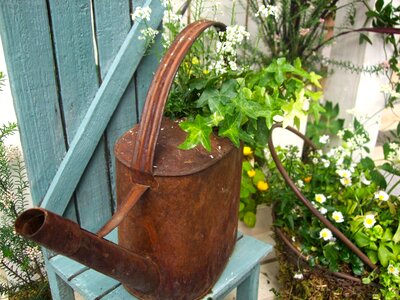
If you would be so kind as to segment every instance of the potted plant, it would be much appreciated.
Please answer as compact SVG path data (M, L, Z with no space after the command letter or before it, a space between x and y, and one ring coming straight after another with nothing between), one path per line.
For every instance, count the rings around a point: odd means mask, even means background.
M282 283L281 295L286 299L398 299L400 284L399 270L400 266L400 238L399 197L395 189L398 183L399 170L398 165L400 126L395 134L393 141L389 141L384 145L386 162L381 167L377 167L372 159L367 156L365 144L370 140L362 125L355 119L353 126L337 132L342 144L336 147L328 147L329 135L320 136L318 143L324 149L311 152L306 161L302 160L296 147L282 148L274 148L273 143L269 144L273 158L269 160L269 183L271 187L267 196L274 205L274 210ZM335 228L329 228L323 219L327 220ZM340 233L351 243L344 243Z

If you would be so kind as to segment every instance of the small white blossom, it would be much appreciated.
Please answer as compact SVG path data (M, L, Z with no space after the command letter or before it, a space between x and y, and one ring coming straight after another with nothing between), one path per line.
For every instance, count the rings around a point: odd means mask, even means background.
M156 30L152 28L148 27L148 28L143 29L139 32L141 32L141 36L138 37L139 40L147 40L151 42L155 39L156 35L159 33L158 30Z
M347 178L345 177L340 179L340 183L344 186L347 187L352 185L352 181L351 178Z
M322 135L319 139L319 143L323 144L327 144L329 141L329 135Z
M261 16L262 18L266 18L270 16L276 16L277 12L278 12L278 8L276 6L270 5L264 6L266 5L261 5L259 8L259 9L255 15L256 17L260 17Z
M374 194L376 200L377 199L383 201L387 201L389 199L389 195L384 191L379 191Z
M323 207L321 207L320 209L319 207L319 212L324 215L327 213L327 209Z
M337 134L338 137L342 139L344 135L344 131L343 130L339 130Z
M325 228L320 231L319 237L325 240L326 241L327 241L331 240L333 236L331 231L329 229Z
M364 219L364 222L363 223L366 228L372 228L376 222L375 217L373 214L367 214Z
M140 20L138 19L150 21L151 12L152 12L151 8L149 7L139 7L141 6L137 7L132 15L132 20L135 21Z
M335 222L340 223L344 222L344 218L341 212L337 211L334 211L332 214L332 219L336 220L335 221Z
M229 66L232 71L236 71L238 68L236 62L232 61L229 61Z
M389 264L387 269L388 273L393 275L395 276L399 276L399 269L392 264Z
M315 201L317 201L317 202L322 204L322 203L326 202L326 197L322 194L316 194L315 197Z
M317 157L316 159L315 156L312 160L313 165L314 164L318 164L319 161Z
M326 159L321 159L321 161L326 169L327 168L330 166L330 161Z
M340 169L341 170L337 170L336 173L342 178L351 178L352 173L351 172L350 170Z
M303 181L304 180L298 180L296 183L297 187L299 188L303 188L305 185Z
M293 277L295 279L302 280L304 277L302 273L298 272L296 272Z

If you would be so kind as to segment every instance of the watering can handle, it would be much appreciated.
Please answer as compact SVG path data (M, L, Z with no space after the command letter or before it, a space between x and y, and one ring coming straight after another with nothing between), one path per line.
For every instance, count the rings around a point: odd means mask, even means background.
M178 69L188 51L197 38L203 31L212 26L221 31L225 31L226 27L223 23L205 20L200 20L189 25L178 35L162 59L151 83L147 94L139 129L138 135L134 149L131 163L131 167L141 173L152 174L153 170L153 164L155 149L161 125L162 117L169 92Z
M370 259L355 245L335 226L323 215L314 207L311 203L302 193L293 182L285 169L282 164L278 156L274 146L272 138L272 134L274 129L283 126L280 124L274 124L271 129L271 133L268 142L268 146L272 157L278 169L285 181L292 190L296 195L299 200L310 210L312 214L316 216L326 227L332 231L334 235L338 238L354 253L367 265L372 269L376 269L378 267L372 263ZM292 132L304 140L307 145L315 150L316 146L304 135L295 129L289 126L284 128Z

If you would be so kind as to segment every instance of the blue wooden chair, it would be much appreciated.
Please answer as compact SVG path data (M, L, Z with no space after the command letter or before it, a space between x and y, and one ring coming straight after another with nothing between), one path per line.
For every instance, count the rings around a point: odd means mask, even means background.
M59 0L1 0L0 5L0 29L19 126L32 197L34 205L43 207L77 222L86 229L95 233L111 216L115 207L114 168L113 145L119 136L138 122L149 83L157 66L160 43L156 42L146 56L146 42L139 39L140 31L148 26L158 29L163 15L163 8L159 0L98 0L94 1L86 0L75 1ZM117 282L64 257L45 251L45 258L53 299L74 300L74 288L87 299L133 299ZM238 299L257 299L259 260L271 250L271 246L244 236L239 239L234 253L226 269L209 298L221 298L231 289L238 286ZM139 22L132 25L130 15L132 7L149 6L152 10L151 20L145 24ZM115 233L108 238L115 240Z

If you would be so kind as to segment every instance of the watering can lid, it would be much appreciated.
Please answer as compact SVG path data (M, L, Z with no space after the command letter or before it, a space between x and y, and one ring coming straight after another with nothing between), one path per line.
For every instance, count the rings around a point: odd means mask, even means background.
M212 151L208 153L202 146L198 146L190 150L182 150L177 147L182 144L187 136L187 133L180 129L179 124L179 120L173 121L167 118L163 118L156 146L153 167L153 172L154 176L181 176L193 174L201 171L215 164L227 154L233 150L234 146L228 139L220 138L213 134L211 136L211 143ZM127 167L131 167L131 160L133 155L135 142L137 138L139 126L137 125L125 133L117 142L114 150L116 158Z

